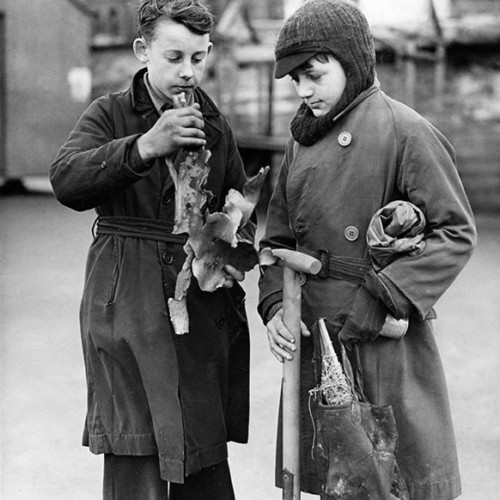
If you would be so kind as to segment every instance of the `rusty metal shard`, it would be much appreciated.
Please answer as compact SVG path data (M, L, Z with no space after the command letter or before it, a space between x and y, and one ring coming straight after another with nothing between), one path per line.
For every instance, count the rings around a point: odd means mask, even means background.
M192 262L194 258L194 253L190 245L186 244L184 247L184 250L187 255L186 259L177 277L176 284L175 292L174 296L175 300L180 300L185 296L190 285L192 274Z
M184 249L187 255L186 259L177 277L174 298L169 298L168 303L169 312L174 328L175 333L180 335L188 333L189 327L189 323L186 299L187 291L191 282L192 272L191 265L194 257L194 253L189 245L185 245Z
M202 224L203 218L203 211L206 205L209 194L203 188L206 182L210 169L207 163L210 157L210 152L204 149L192 151L182 151L175 182L176 194L175 220L173 234L189 233L198 226Z
M228 213L224 212L218 212L208 215L206 222L199 235L203 239L210 237L213 238L217 238L228 243L234 247L237 245L237 239L236 234L242 219L242 214L238 207L233 205L228 208ZM193 247L197 238L193 238ZM199 254L195 251L197 255Z
M201 290L211 292L224 285L227 277L224 267L229 264L241 271L250 271L258 262L258 255L253 243L246 240L240 240L236 246L234 247L224 241L207 237L200 247L200 252L198 257L193 260L192 267L193 273L196 277Z
M170 316L174 329L175 333L179 335L187 334L189 330L189 318L188 314L186 300L185 296L179 300L172 298L168 299L168 304Z
M258 255L253 243L238 237L238 231L248 223L258 201L260 192L270 167L263 168L253 177L249 179L243 188L243 194L232 188L226 197L223 212L208 213L207 205L213 194L204 188L210 169L208 162L211 153L203 148L195 150L185 150L180 152L176 162L177 168L169 163L169 170L174 180L176 191L176 204L173 234L188 233L188 239L184 248L187 256L176 282L175 296L168 301L170 315L176 334L188 333L189 321L185 298L190 285L192 274L196 277L201 290L211 292L223 286L228 277L224 267L229 264L243 272L250 270L258 263Z
M258 201L260 192L270 167L260 169L256 175L248 180L243 188L243 192L249 195L250 199L236 190L230 190L226 198L223 212L219 212L209 215L205 224L199 232L190 234L188 242L193 248L195 255L192 265L193 274L197 278L200 288L204 291L213 291L222 286L227 276L224 267L229 264L244 272L253 268L258 262L258 254L252 243L238 238L237 231L248 222Z
M270 169L270 165L260 169L258 173L247 181L243 189L243 194L246 200L255 207L257 205L260 195L261 190L268 174Z

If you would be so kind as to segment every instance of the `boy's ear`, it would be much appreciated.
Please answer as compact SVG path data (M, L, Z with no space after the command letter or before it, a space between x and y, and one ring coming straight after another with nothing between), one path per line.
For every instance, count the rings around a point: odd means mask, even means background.
M134 53L139 61L145 64L149 61L148 48L148 47L147 43L143 37L139 37L141 38L136 38L133 43L133 49Z
M210 41L208 47L207 51L207 55L210 54L213 48L214 44L211 42Z

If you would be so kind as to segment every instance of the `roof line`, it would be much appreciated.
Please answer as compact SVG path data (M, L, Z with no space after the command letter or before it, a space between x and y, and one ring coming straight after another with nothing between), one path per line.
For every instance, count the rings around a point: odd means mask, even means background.
M94 17L97 15L96 11L87 5L86 4L83 0L66 0L72 5L86 15L90 17Z

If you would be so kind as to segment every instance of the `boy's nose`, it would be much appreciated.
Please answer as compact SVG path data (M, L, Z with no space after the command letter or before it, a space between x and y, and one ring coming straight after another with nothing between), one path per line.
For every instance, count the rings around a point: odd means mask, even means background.
M296 86L297 95L302 99L307 99L305 98L311 97L313 92L311 86L309 85L305 82L299 82Z
M186 80L192 78L194 73L193 70L192 66L190 62L186 62L182 64L182 65L179 73L181 78L186 79Z

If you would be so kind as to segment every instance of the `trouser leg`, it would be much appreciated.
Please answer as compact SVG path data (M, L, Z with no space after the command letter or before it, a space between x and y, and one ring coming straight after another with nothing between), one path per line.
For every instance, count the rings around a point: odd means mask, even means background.
M106 454L104 458L103 500L168 500L168 482L162 480L160 474L158 455L142 456L122 456L110 454Z
M228 462L225 461L218 464L203 469L195 475L186 477L184 484L180 484L170 483L170 500L233 500L235 499Z
M206 468L194 475L186 477L184 484L169 483L161 480L158 455L144 456L122 456L110 454L106 454L104 460L104 475L103 500L235 500L229 466L227 461Z

